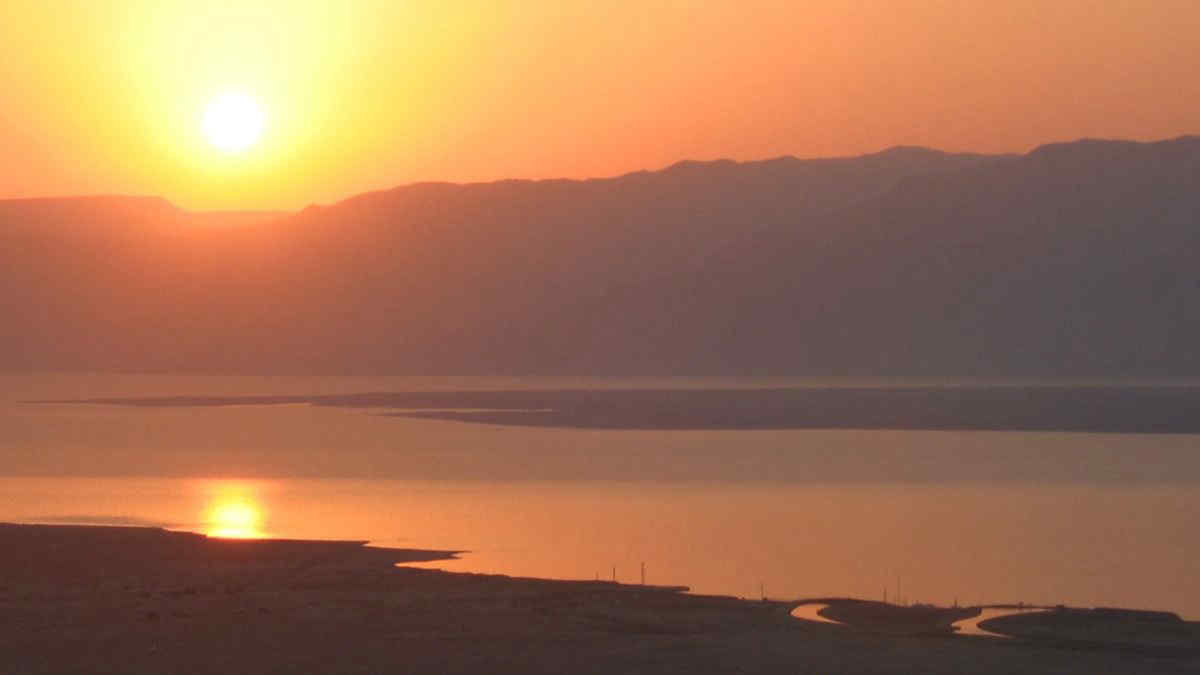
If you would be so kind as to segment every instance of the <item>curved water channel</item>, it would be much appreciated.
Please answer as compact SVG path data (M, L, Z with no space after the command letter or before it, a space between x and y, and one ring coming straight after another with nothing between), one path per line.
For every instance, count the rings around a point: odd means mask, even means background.
M1012 636L985 630L978 625L988 620L1006 616L1049 611L1041 608L1026 608L1022 609L1004 608L983 608L977 616L972 617L953 622L952 626L956 628L955 634L993 637L1011 640ZM803 620L840 625L848 625L842 622L830 619L819 613L830 605L825 603L805 603L792 609L790 613L792 617Z
M827 618L818 613L830 605L823 603L807 603L795 607L791 612L791 616L799 619L823 623L827 623L839 625L845 625L847 624Z
M1015 609L1011 608L982 608L979 615L957 621L952 624L957 630L957 634L983 636L1009 639L1013 636L985 630L978 625L982 622L1005 616L1049 611L1044 609L1036 608Z

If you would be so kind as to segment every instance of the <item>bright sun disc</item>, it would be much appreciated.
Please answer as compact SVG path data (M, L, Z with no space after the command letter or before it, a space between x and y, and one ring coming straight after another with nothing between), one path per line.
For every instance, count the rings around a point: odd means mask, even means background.
M252 98L243 94L227 93L214 98L205 109L203 124L205 133L210 143L218 149L228 152L239 152L254 144L262 133L264 124L264 117L257 104Z
M239 498L226 501L221 501L213 505L208 516L208 526L205 533L210 537L229 538L259 538L264 536L261 529L262 519L262 513L254 503Z

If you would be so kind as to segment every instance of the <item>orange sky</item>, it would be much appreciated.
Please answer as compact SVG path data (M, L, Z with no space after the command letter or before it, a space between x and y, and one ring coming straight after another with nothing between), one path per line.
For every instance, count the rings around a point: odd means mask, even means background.
M191 208L293 208L411 181L610 175L690 158L846 155L873 151L895 144L918 144L952 150L1023 151L1043 142L1089 136L1151 139L1200 132L1200 4L1194 0L832 0L447 0L172 2L168 0L6 0L0 6L0 148L0 197L97 193L158 194ZM230 89L253 95L267 116L264 137L247 151L231 156L208 145L201 130L204 105Z

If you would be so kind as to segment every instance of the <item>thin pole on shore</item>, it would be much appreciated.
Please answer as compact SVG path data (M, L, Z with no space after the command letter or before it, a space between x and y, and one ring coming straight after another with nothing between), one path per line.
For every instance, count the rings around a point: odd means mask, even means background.
M616 575L616 569L615 564L612 568L612 580L615 584L617 580Z
M641 585L645 585L646 584L645 577L645 565L644 561L642 562L641 563Z

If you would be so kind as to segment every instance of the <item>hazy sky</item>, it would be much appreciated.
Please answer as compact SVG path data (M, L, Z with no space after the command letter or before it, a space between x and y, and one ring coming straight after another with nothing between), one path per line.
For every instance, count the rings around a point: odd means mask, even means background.
M897 144L918 144L952 150L1023 151L1044 142L1090 136L1153 139L1200 132L1200 3L1195 0L555 0L448 0L171 2L167 0L5 0L0 6L0 197L98 193L158 194L193 208L293 208L411 181L596 176L663 166L683 158L857 155ZM258 143L235 155L211 146L202 128L205 105L225 92L239 92L256 100L265 119Z

